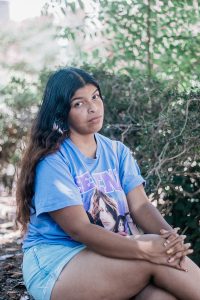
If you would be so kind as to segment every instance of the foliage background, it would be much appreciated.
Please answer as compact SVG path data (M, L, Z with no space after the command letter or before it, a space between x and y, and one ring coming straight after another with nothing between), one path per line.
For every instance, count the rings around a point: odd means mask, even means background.
M153 204L157 206L169 222L174 226L179 226L187 236L195 251L192 258L200 265L200 133L199 114L200 110L199 59L200 26L199 19L200 8L197 1L165 1L149 0L105 1L74 1L50 0L44 5L41 18L27 21L20 25L10 24L1 29L1 53L7 53L0 57L1 70L6 76L7 80L1 82L0 123L1 136L0 140L1 194L14 193L17 173L22 150L26 143L26 136L42 98L42 92L50 72L60 65L75 65L83 68L94 74L101 84L106 109L105 124L102 132L109 137L123 141L131 148L147 181L146 190ZM13 60L13 52L18 54Z

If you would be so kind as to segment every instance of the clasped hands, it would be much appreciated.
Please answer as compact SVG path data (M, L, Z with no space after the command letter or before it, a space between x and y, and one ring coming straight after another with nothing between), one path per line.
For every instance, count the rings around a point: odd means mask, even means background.
M174 229L169 230L161 229L160 231L161 237L165 239L164 246L165 247L167 248L166 252L169 256L168 261L171 265L175 262L179 264L180 268L181 269L185 271L187 271L187 270L184 265L185 261L185 257L190 254L194 252L191 248L190 250L191 244L189 243L184 244L184 241L186 237L185 235L179 235L177 231L181 228L176 228Z

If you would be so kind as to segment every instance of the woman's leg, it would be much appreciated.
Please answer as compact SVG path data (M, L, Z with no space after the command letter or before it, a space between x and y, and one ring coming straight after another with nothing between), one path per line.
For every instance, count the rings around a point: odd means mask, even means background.
M151 276L151 264L141 261L134 261L105 257L86 248L71 259L67 265L65 266L56 282L51 295L51 300L101 300L125 300L129 299L134 295L135 295L147 285Z
M170 267L159 265L154 265L153 283L157 286L169 292L173 295L182 300L200 300L200 270L198 266L187 257L185 262L188 272L180 271Z
M152 279L154 284L160 288L167 291L180 300L200 300L200 269L189 259L186 260L188 272L180 271L167 266L152 264L146 261L118 259L106 257L98 254L88 249L85 249L74 257L66 266L61 273L53 289L51 300L91 300L89 299L102 300L118 300L129 299L139 293L150 281Z
M140 292L134 297L129 300L133 300L167 300L178 300L176 297L169 293L165 291L164 290L157 287L152 284L151 284L147 286Z

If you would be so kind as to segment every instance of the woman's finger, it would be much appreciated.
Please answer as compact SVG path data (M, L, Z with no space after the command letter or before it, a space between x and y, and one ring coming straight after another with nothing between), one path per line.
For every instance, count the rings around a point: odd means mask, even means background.
M168 230L168 231L164 229L161 229L160 232L162 236L162 237L166 239L165 246L169 243L175 240L179 235L177 232L179 232L177 231L181 229L177 227L178 228L171 229L173 230Z
M170 263L175 261L176 260L186 256L193 253L193 249L189 249L181 252L178 252L174 255L169 258L168 261Z
M172 256L178 252L183 252L187 250L191 247L191 244L190 243L184 244L179 244L181 243L177 244L166 251L166 253L170 255L171 256Z
M175 234L181 229L178 227L175 228L170 230L161 229L160 232L161 235L165 235L166 233L166 235L175 233Z
M170 240L166 240L164 243L164 245L167 249L168 248L167 250L170 248L178 243L180 243L182 246L183 244L184 239L185 241L186 235L182 235L180 236L178 235L175 239L168 241Z
M167 239L167 241L171 242L175 240L176 240L177 236L178 237L180 236L176 233L174 233L170 235Z
M175 236L173 232L173 234L169 233L161 236L163 237L161 238L165 238L166 240L164 244L165 246L173 241L180 236L177 234Z
M185 266L180 265L180 261L178 259L176 260L175 260L171 262L168 261L169 266L173 267L179 270L186 271L188 270L184 267Z
M171 232L171 235L169 236L167 240L170 242L174 240L179 236L178 231L181 229L177 227L178 228L174 228Z

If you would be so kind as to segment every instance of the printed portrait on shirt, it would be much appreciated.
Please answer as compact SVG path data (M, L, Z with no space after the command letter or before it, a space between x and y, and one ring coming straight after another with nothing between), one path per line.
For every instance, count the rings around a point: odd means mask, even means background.
M90 207L88 211L87 211L90 221L93 223L101 226L108 230L113 231L115 227L117 218L119 213L118 210L117 203L110 197L109 197L101 191L97 189L95 189L90 202Z
M126 217L122 215L120 215L118 206L116 201L101 191L97 189L95 189L93 195L92 195L89 209L87 212L89 218L91 223L101 226L110 231L118 233L125 235L130 232L127 232L128 227L126 223Z
M121 215L119 215L116 222L114 232L122 234L127 234L126 225L126 220L125 216Z

